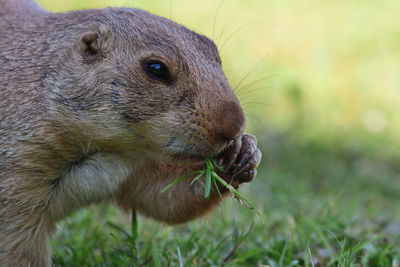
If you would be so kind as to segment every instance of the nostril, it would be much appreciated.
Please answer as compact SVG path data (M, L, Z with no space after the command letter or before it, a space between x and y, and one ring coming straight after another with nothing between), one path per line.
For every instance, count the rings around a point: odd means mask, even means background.
M219 113L217 116L217 133L219 141L228 142L237 138L241 135L244 130L245 126L245 117L241 107L237 102L228 102L222 105Z

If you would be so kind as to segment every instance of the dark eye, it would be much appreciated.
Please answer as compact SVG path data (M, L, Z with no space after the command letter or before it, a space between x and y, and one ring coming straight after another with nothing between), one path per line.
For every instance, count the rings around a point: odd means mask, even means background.
M168 69L165 65L165 64L159 61L148 61L150 62L146 62L144 66L147 73L150 77L154 78L163 82L170 82L171 79L169 70Z

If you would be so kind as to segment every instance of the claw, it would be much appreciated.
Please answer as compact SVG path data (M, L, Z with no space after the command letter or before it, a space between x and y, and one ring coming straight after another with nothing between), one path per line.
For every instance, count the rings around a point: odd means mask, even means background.
M254 165L254 169L257 168L261 161L262 155L261 151L258 149L257 148L254 154L254 161L255 159Z
M242 169L245 167L241 168L241 167L246 160L248 159L249 155L247 152L241 159L239 163L236 164L235 163L236 167L233 171L233 172L237 172L239 170L237 169Z
M244 177L252 175L252 174L259 164L261 159L261 151L258 149L256 149L256 150L253 154L251 159L242 167L238 170L235 169L235 173L232 176L234 179L239 176L243 176ZM250 181L252 179L251 177Z
M242 171L244 171L250 168L250 164L248 162L246 165L242 167L239 171L235 172L232 176L232 178L236 178L238 176L244 172Z
M232 166L235 162L240 152L242 146L242 142L241 138L240 138L235 141L235 145L232 157L228 164L226 165L224 169L224 173L227 173Z
M252 169L250 170L244 173L246 174L242 176L241 182L243 183L252 181L256 175L257 171L256 169Z
M253 136L249 135L243 135L242 139L243 139L242 143L241 154L242 155L238 163L236 164L238 165L234 170L233 172L237 172L240 169L242 169L242 165L245 164L248 159L253 156L254 153L257 148L256 147L256 141Z

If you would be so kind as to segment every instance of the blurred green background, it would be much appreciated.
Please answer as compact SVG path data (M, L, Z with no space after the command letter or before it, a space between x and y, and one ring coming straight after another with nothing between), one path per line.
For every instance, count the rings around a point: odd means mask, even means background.
M295 260L300 265L307 265L311 258L321 266L340 263L342 251L334 238L325 231L332 231L344 247L350 244L363 244L354 257L349 256L349 263L370 266L398 266L400 243L400 104L400 34L399 19L400 1L345 0L329 1L307 0L231 0L222 2L211 0L195 1L173 0L99 1L68 1L38 0L48 10L59 12L85 8L101 8L111 6L137 7L174 20L214 40L219 47L225 71L231 84L237 91L238 97L245 109L248 120L248 131L256 134L263 152L263 161L258 173L257 181L242 190L262 208L267 220L265 228L257 225L249 242L238 249L242 254L253 251L247 258L233 257L233 262L245 264L268 264L272 266L288 266ZM229 200L217 214L207 217L205 224L220 225L221 213L225 223L230 225L233 217L238 225L244 225L250 221L258 225L252 214ZM216 226L221 235L233 227ZM161 233L174 231L167 227L158 226ZM61 231L59 242L69 242ZM68 253L61 249L57 253L65 258ZM65 224L74 224L77 219L73 218ZM201 255L195 261L202 266ZM198 223L193 223L186 227L197 227ZM141 229L146 240L146 229ZM219 264L221 255L214 260ZM254 253L256 246L262 247Z

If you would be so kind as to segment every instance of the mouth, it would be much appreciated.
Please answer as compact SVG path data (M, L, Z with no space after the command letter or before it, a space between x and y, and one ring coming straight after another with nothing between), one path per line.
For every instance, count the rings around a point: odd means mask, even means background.
M206 153L201 153L181 152L172 154L172 156L173 160L181 162L200 163L205 163L206 158L210 158L217 157L223 153L223 151L228 147L224 145L223 149L219 149L215 151L210 151Z
M207 157L211 158L221 154L232 142L223 143L213 147L196 146L193 144L188 144L182 145L182 143L178 142L176 138L167 146L171 152L167 154L169 154L171 159L178 162L202 163L204 163Z

